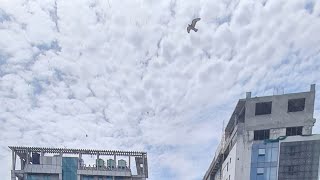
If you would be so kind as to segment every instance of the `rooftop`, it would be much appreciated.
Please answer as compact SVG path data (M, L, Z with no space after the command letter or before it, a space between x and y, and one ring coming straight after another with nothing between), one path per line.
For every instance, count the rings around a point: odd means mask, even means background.
M147 154L146 152L130 151L107 150L103 150L83 149L74 149L60 148L56 148L36 147L29 147L13 146L9 146L10 149L18 153L33 152L52 153L74 154L93 155L91 154L108 155L126 156L141 157Z

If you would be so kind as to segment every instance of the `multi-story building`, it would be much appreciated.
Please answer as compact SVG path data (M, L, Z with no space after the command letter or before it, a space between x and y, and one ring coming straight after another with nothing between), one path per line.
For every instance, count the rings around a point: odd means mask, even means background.
M250 92L246 93L246 98L239 100L224 131L224 134L215 154L215 156L203 179L206 180L318 180L320 177L319 157L320 159L320 135L312 134L312 129L316 120L313 116L314 112L315 94L315 85L311 85L310 91L306 92L259 97L252 97Z
M112 151L108 150L73 149L55 148L20 147L9 147L12 151L12 163L11 180L88 180L145 180L148 176L147 153L143 152ZM84 156L88 156L95 159L95 163L89 165L84 163ZM131 158L134 158L135 162L131 167ZM135 172L131 171L132 167L135 167ZM21 161L16 161L18 156Z

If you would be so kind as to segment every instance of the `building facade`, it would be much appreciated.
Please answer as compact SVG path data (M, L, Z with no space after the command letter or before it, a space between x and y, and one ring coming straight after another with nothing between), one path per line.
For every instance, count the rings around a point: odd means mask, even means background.
M148 177L148 172L147 153L143 152L116 151L102 150L78 149L48 148L26 147L13 147L9 147L12 151L12 161L11 180L146 180ZM83 156L90 156L95 158L95 163L91 165L86 165ZM131 160L134 157L134 164L132 167ZM18 156L21 161L16 161ZM135 173L132 172L134 166L135 168Z
M277 95L261 97L252 97L250 92L247 93L245 99L240 99L237 104L225 129L224 134L215 154L215 156L203 179L206 180L300 180L318 180L320 176L319 157L320 159L320 135L312 134L312 129L316 120L313 116L314 112L315 94L315 85L311 85L310 91L297 93Z

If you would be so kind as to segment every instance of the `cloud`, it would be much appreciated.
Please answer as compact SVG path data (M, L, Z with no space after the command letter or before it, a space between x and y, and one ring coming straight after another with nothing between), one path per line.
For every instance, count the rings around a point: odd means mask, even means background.
M0 170L0 176L8 180L10 173L10 153L7 146L12 145L112 149L148 151L150 179L201 179L209 165L221 136L222 126L227 122L238 99L243 98L246 91L252 91L254 96L272 95L277 87L287 93L308 90L311 83L320 84L320 49L318 45L320 41L320 3L314 0L272 0L246 1L228 0L178 1L149 1L84 0L78 1L42 0L33 1L5 0L0 5L0 110L0 155L0 159L7 167ZM198 33L186 33L186 26L195 16L203 19L197 23ZM317 96L315 117L319 119L319 92ZM317 124L314 132L320 131Z

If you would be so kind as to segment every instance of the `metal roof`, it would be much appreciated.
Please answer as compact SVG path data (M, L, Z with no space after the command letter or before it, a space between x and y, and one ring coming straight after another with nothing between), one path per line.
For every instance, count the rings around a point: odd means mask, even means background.
M108 155L127 156L134 156L138 157L139 156L143 156L147 154L146 152L131 151L127 151L109 150L103 150L83 149L74 149L60 148L56 148L36 147L29 147L13 146L9 146L10 149L18 153L33 152L54 153L73 154L81 154L86 155L84 154L90 155L95 154L104 155Z

